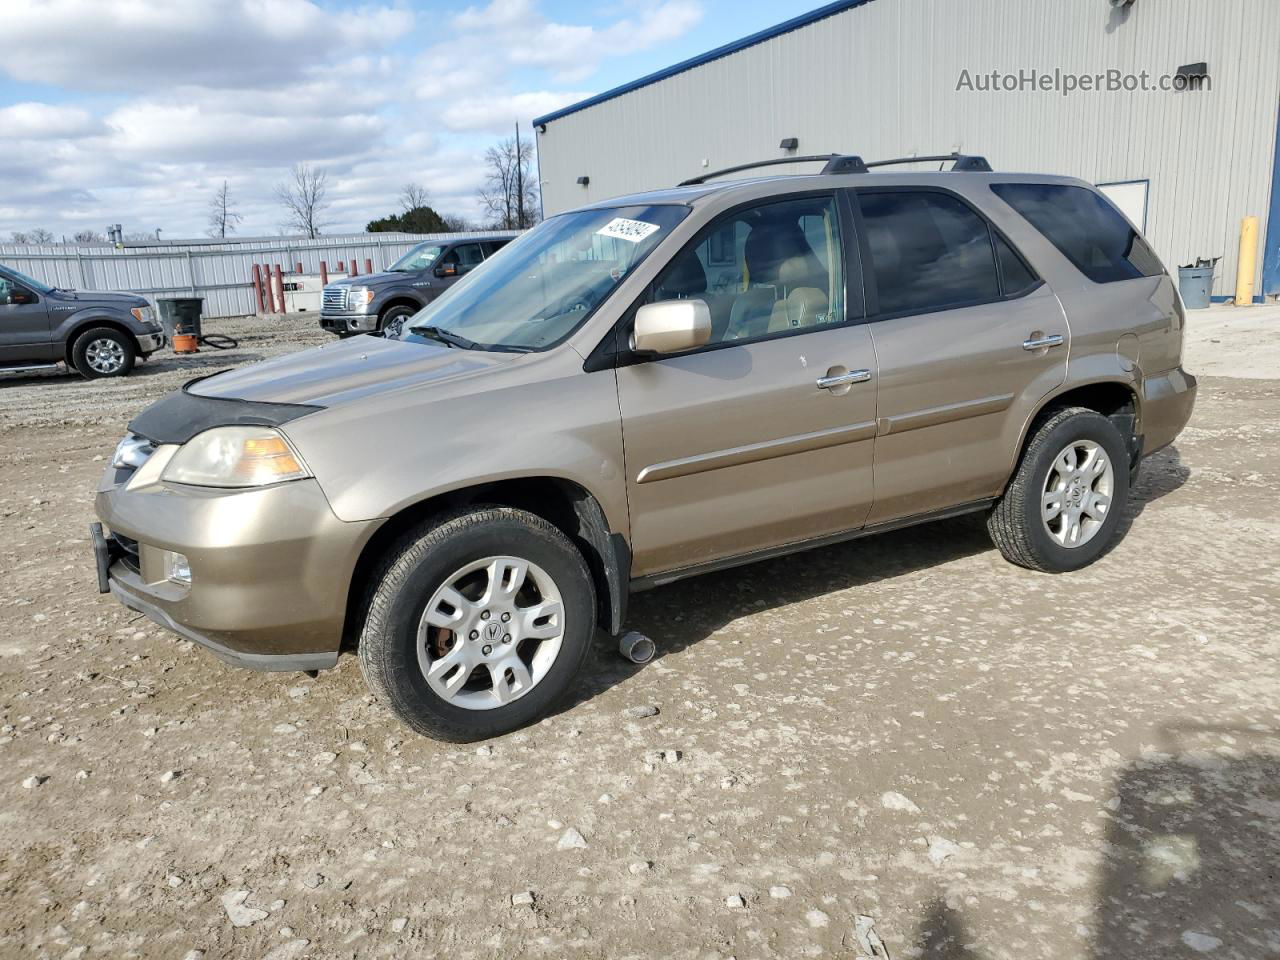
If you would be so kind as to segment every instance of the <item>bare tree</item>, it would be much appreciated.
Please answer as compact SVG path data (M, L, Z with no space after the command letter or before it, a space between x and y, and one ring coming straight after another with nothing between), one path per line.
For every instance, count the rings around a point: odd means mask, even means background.
M429 206L430 199L428 190L415 182L408 182L403 187L398 198L404 213Z
M508 229L524 229L537 223L538 186L533 173L533 145L527 142L520 142L515 138L508 138L485 152L486 181L477 196L496 228Z
M277 185L275 189L276 198L287 212L286 226L297 230L314 240L331 221L322 220L323 213L330 205L327 199L327 171L322 168L313 168L309 163L299 163L292 168L290 180Z
M220 188L216 190L209 203L209 228L208 232L211 237L225 238L227 234L235 232L237 224L243 220L243 216L236 210L236 204L230 196L228 181L224 180Z
M96 231L89 229L76 232L73 236L73 240L78 243L99 243L104 242L102 236Z
M475 229L473 225L463 217L449 214L444 214L442 218L447 232L456 233L467 232Z
M52 232L42 227L37 227L28 232L29 242L35 244L47 244L54 242L54 236Z
M29 233L18 231L13 231L11 234L11 242L17 244L26 244L31 242Z

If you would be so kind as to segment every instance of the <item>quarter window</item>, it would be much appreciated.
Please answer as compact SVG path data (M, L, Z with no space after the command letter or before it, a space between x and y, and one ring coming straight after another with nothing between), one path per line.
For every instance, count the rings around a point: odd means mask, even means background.
M1078 269L1093 282L1106 283L1164 274L1164 268L1147 243L1104 197L1087 188L1060 184L1007 183L992 185L991 189L1035 227Z
M993 301L1002 297L989 225L961 200L940 192L866 192L858 195L879 302L879 313L890 314L936 310Z
M775 202L729 214L713 224L674 258L654 285L651 302L679 299L702 299L709 305L713 330L710 343L750 340L840 323L845 319L843 260L838 213L834 198L822 196Z

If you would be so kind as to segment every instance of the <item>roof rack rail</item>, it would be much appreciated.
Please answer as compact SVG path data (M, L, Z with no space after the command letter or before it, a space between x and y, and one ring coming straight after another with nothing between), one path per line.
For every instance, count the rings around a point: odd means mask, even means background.
M863 163L862 159L857 156L836 154L778 158L743 164L709 172L681 181L677 186L687 186L703 184L706 180L732 173L763 167L776 165L825 161L822 174L840 174L865 173L868 165Z
M868 162L864 165L869 168L920 162L953 162L952 172L992 172L992 168L987 160L983 156L952 153L944 155L905 157Z

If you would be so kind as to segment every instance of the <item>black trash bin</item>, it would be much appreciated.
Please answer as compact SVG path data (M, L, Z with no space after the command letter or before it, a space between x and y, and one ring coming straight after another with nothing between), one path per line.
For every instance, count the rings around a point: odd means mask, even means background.
M201 324L203 298L187 297L189 298L161 298L157 299L161 322L169 342L172 343L175 333L191 334L198 338L202 335Z

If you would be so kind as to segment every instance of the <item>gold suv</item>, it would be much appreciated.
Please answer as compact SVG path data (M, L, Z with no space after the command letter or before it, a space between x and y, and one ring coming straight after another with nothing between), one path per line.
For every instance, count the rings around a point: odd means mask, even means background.
M193 382L145 410L133 421L98 489L95 542L101 590L231 662L260 669L320 670L355 650L371 689L417 732L459 741L496 735L539 718L572 686L597 626L620 633L629 593L718 568L965 512L985 512L993 541L1011 562L1048 573L1075 570L1097 559L1114 540L1139 461L1172 441L1190 418L1197 381L1181 368L1184 313L1173 282L1140 234L1090 185L1073 179L994 173L981 158L959 158L947 173L870 172L857 157L832 156L820 174L695 183L593 205L549 218L485 262L409 320L399 338L361 336Z

